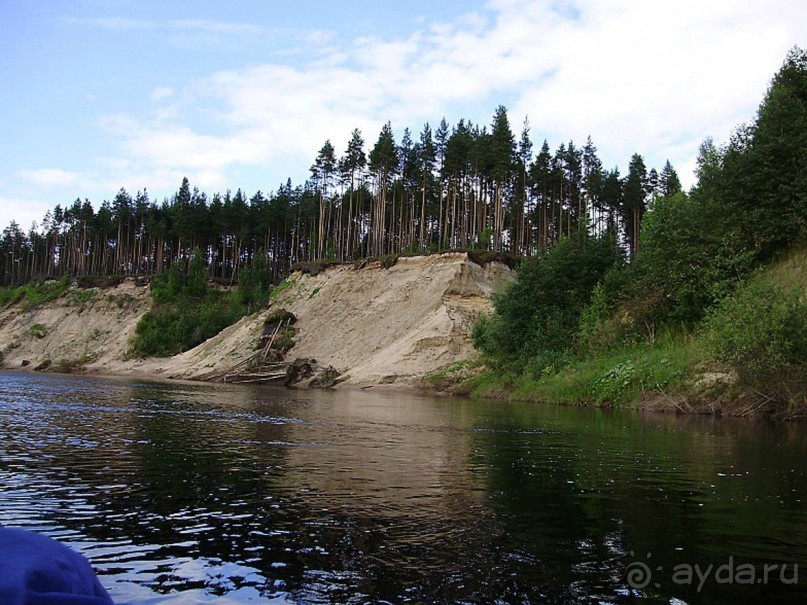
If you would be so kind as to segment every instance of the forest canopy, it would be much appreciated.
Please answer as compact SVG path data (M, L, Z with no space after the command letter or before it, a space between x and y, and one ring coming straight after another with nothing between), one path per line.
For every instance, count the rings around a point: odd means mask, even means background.
M346 261L398 253L427 253L455 249L483 249L523 256L538 256L584 224L594 233L607 233L634 256L638 250L642 218L654 196L669 196L681 190L680 180L669 162L659 171L647 167L641 155L633 154L624 178L617 167L605 169L590 137L582 147L569 140L552 151L545 139L535 153L527 120L516 138L504 106L498 106L488 126L462 119L450 127L444 117L434 130L428 122L416 133L406 127L398 142L390 123L384 124L374 144L368 146L359 130L354 130L341 155L330 141L325 141L311 164L309 180L297 187L289 180L267 195L260 190L251 195L240 189L210 194L197 190L185 177L174 195L159 202L151 199L146 188L133 195L124 189L99 204L84 198L56 206L26 232L14 222L0 235L0 285L8 286L67 275L156 275L167 271L178 262L186 273L194 251L198 249L210 277L235 282L242 267L250 267L259 251L276 281L296 263L324 259Z

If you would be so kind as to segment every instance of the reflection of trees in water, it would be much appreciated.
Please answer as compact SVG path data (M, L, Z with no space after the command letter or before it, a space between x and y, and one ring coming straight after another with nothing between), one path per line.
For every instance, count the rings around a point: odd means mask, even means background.
M679 563L726 564L730 555L758 565L780 561L784 555L805 561L807 543L792 540L793 531L804 537L805 503L807 485L798 460L803 459L807 443L793 438L793 428L765 423L615 412L551 407L514 406L497 429L478 435L479 458L491 464L489 489L507 532L517 536L516 544L539 559L551 560L555 578L565 585L584 586L583 594L608 596L625 589L624 566L632 560L642 560L652 552L652 564L667 569L666 576L657 578L664 594L699 600L694 588L672 585L672 569ZM758 587L716 585L709 588L728 599L762 597ZM798 546L794 549L768 549L772 536ZM785 438L789 447L770 448ZM775 597L777 589L767 585L767 595ZM790 587L777 588L786 594Z
M30 513L73 539L98 543L96 562L111 575L147 585L156 592L196 588L220 594L246 584L265 594L288 592L304 602L358 602L363 600L480 601L497 596L506 601L572 602L597 598L619 602L624 595L625 552L653 553L653 562L671 570L679 555L692 562L722 562L730 554L755 562L774 561L786 544L792 560L805 559L805 483L801 465L807 445L792 426L628 414L596 410L421 399L400 395L345 392L327 393L224 386L140 384L64 379L75 388L47 408L0 430L16 429L12 452L28 451L31 485L18 488L41 496ZM664 596L693 597L669 585L669 576L660 579Z

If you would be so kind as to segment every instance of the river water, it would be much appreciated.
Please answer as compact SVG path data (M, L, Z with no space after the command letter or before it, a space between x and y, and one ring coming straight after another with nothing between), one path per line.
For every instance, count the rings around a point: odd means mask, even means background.
M0 524L28 528L59 539L87 556L116 603L636 603L807 603L807 425L430 398L378 391L310 391L241 386L152 382L0 372Z

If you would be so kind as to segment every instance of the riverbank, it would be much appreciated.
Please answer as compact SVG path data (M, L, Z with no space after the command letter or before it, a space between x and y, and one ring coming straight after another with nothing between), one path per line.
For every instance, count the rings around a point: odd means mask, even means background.
M481 360L459 362L430 373L424 381L424 391L435 396L460 396L485 399L560 405L744 418L769 418L786 421L807 419L807 399L803 390L790 392L789 400L778 399L753 384L744 383L735 373L708 360L696 335L680 334L666 337L651 345L624 348L573 362L554 373L543 375L520 374L486 368Z
M3 367L56 372L82 372L91 374L197 380L227 370L249 358L260 346L268 316L282 308L295 316L294 346L286 352L286 359L307 358L337 369L340 383L361 389L379 386L414 389L429 371L475 355L470 342L470 328L480 315L490 311L490 294L511 276L510 268L498 262L477 264L465 252L401 258L389 268L372 261L361 266L337 265L313 274L295 272L275 290L269 307L242 319L194 349L172 357L139 359L130 355L130 343L140 319L153 307L147 284L130 278L110 288L81 288L71 285L59 298L34 305L22 299L0 311L0 350Z
M491 369L486 371L480 363L451 366L429 376L427 381L434 389L479 397L505 398L526 401L745 417L754 416L790 420L807 418L807 275L807 247L800 245L758 267L738 282L697 321L657 322L650 316L650 321L640 322L642 307L628 297L618 300L591 333L569 337L569 345L550 365L488 356Z
M318 366L335 368L340 388L416 391L442 395L461 395L479 398L729 416L773 416L784 419L807 418L807 401L794 399L790 405L773 404L765 393L739 383L737 375L709 361L699 338L693 333L664 334L651 343L613 348L574 361L556 372L538 375L485 369L470 341L470 329L480 316L491 311L490 294L512 278L512 271L498 262L478 264L462 253L400 258L391 268L374 261L361 266L339 265L316 271L294 273L274 291L269 307L242 319L190 351L166 358L134 358L129 347L139 321L153 306L147 283L129 278L107 289L71 286L55 299L33 305L22 299L0 311L0 363L4 368L143 378L183 380L209 380L244 362L261 349L271 315L282 309L295 316L293 344L285 359L316 359ZM807 281L802 252L770 269L771 280L802 289Z

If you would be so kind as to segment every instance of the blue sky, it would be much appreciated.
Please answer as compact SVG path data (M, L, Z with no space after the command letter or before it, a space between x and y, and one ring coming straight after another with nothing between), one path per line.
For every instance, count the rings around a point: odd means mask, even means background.
M233 189L272 191L288 178L300 184L326 138L342 153L352 130L359 127L369 147L389 119L399 139L404 126L418 133L427 120L435 127L444 115L452 125L462 118L488 125L498 104L505 104L517 136L527 115L536 148L546 138L553 149L571 138L580 146L590 134L606 167L617 165L625 172L631 153L640 152L649 166L661 167L668 158L690 185L697 148L707 135L726 141L733 127L752 118L771 78L793 45L807 46L807 4L801 0L680 0L674 3L651 0L528 0L375 2L152 0L0 0L0 229L15 219L25 230L53 206L87 198L97 207L123 187L133 193L145 188L158 201L175 192L184 176L208 194Z

